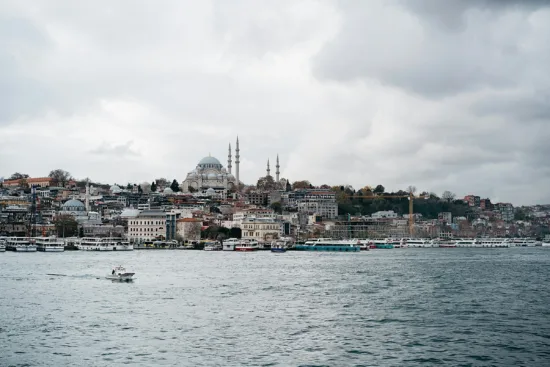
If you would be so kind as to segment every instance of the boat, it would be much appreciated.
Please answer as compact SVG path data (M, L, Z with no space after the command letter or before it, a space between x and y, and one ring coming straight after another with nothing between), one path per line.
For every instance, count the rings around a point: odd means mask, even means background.
M37 251L46 252L64 252L64 241L54 236L50 237L38 237L34 238L35 243L37 247Z
M307 241L302 245L296 245L295 248L298 251L312 251L335 252L358 252L362 249L358 243L357 245L357 240L336 240L324 238L319 238L319 239Z
M542 243L533 239L527 238L516 238L511 241L512 246L517 247L530 247L541 246Z
M111 238L84 237L83 237L78 245L78 249L84 251L113 251L115 247L117 239Z
M276 240L272 242L270 247L270 251L274 253L283 253L287 251L288 246L288 242L284 240Z
M544 247L550 247L550 242L542 242L541 246Z
M216 241L212 241L214 242L206 242L204 247L204 251L220 251L222 250L222 246Z
M482 238L477 240L476 244L480 247L487 248L506 248L510 247L510 242L508 239L496 238Z
M376 239L372 241L376 249L393 249L394 247L393 243L389 242L388 239Z
M6 241L6 250L10 251L21 252L36 252L37 248L33 241L29 238L19 237L8 237Z
M223 251L235 251L236 246L240 243L240 240L236 238L230 238L228 239L223 241Z
M429 240L430 239L414 238L408 238L410 239L406 239L402 240L407 243L407 247L416 248L429 248L433 247L433 241Z
M5 239L0 239L0 252L5 252L6 250L6 243Z
M259 249L258 242L254 240L241 240L235 247L235 251L246 252L256 251Z
M132 251L134 250L134 246L128 241L122 240L118 240L114 246L113 250L116 251Z
M131 272L127 272L125 268L122 266L118 266L114 267L111 273L106 276L106 280L107 279L118 281L132 281L132 278L135 273Z

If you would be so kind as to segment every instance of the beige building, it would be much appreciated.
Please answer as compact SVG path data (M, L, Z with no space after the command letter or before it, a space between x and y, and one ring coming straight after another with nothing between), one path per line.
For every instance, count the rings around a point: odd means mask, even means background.
M260 242L265 241L270 241L277 238L281 237L281 223L278 222L271 218L247 218L243 220L241 230L242 228L242 238L244 239L255 240Z
M177 234L181 236L185 240L192 241L196 241L200 240L201 235L202 223L202 219L192 218L181 218L176 221L176 228Z
M166 235L166 216L163 211L155 210L144 210L137 215L136 217L128 219L128 238L131 239L141 241L151 241L157 239L164 239Z

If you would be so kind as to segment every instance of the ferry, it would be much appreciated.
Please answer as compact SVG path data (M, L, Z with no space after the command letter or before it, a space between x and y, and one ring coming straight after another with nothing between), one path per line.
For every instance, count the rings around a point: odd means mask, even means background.
M433 245L433 241L432 241L428 239L412 239L408 238L410 239L404 239L407 245L407 247L416 248L429 248L434 247Z
M83 237L78 245L79 250L86 251L114 251L116 244L117 239L109 238L84 237Z
M543 244L542 243L533 239L527 238L516 238L511 241L512 246L517 247L531 247L540 246Z
M453 247L468 248L479 247L476 239L458 239L453 242L448 240L442 243L441 242L439 247L447 247L445 248Z
M64 252L64 241L54 236L50 237L38 237L34 238L35 243L37 247L37 251L46 252Z
M393 243L389 242L388 239L376 239L372 241L376 249L393 249L394 247Z
M362 239L356 241L359 246L361 251L367 251L371 248L371 244L373 246L373 242L367 239L360 240Z
M291 242L290 240L285 238L281 238L272 242L270 247L270 251L274 253L283 253L287 251L287 250L290 246Z
M304 245L296 245L295 249L299 251L312 251L335 252L358 252L362 249L358 243L357 245L357 240L335 240L324 238L318 238L320 239L306 241Z
M222 250L225 251L235 251L236 246L240 243L240 240L236 238L230 238L228 239L223 241L223 246Z
M206 242L204 246L204 251L220 251L222 250L222 246L216 241L212 241L214 242Z
M478 247L489 248L506 248L510 247L510 242L508 239L492 238L481 238L483 239L478 239L476 243L477 243Z
M257 241L251 240L243 240L245 241L241 241L236 245L235 250L235 251L248 252L255 251L259 250L259 246Z
M132 251L134 250L134 246L128 241L119 239L114 246L113 250L116 251Z
M28 238L20 237L9 237L6 241L6 249L10 251L21 252L36 252L37 248L35 244Z

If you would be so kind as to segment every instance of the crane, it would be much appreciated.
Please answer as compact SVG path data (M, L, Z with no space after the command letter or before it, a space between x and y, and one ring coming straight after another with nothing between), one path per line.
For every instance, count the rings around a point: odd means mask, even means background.
M429 196L415 196L413 192L408 193L410 194L404 195L371 195L373 196L365 195L360 195L348 196L348 198L355 199L353 198L374 199L382 198L385 199L395 199L408 198L409 202L409 216L408 220L409 228L409 233L412 238L414 235L414 222L413 203L415 199L425 199L425 200L429 199Z

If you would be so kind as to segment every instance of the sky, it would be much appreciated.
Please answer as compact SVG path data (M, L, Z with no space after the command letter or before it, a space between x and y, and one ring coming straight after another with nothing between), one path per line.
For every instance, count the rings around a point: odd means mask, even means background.
M270 158L273 174L276 155L280 156L281 176L291 181L308 180L315 185L351 185L356 189L383 184L387 191L405 189L410 185L439 194L448 189L460 196L474 194L520 205L550 203L550 6L549 1L507 0L392 0L346 1L286 0L180 1L153 0L43 1L10 0L0 2L0 176L8 177L18 171L39 178L60 167L76 177L107 183L149 182L160 177L182 181L203 156L213 155L226 166L229 142L233 148L238 134L241 151L240 176L244 184L256 184Z

